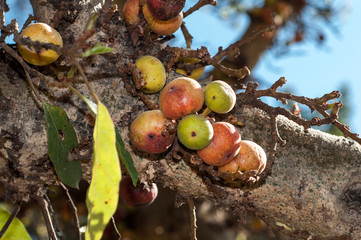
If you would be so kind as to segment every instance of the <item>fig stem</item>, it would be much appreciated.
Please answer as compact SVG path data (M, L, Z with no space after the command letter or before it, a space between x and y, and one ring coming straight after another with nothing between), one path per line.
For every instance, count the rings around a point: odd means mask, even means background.
M207 117L212 111L207 107L201 114L203 117Z
M98 97L94 91L91 87L87 78L82 68L77 60L73 57L72 58L74 64L77 68L85 83L91 94L97 103L101 102L100 101Z

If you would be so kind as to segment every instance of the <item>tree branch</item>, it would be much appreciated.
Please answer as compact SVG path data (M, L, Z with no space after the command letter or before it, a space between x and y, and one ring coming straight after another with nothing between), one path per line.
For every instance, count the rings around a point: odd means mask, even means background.
M77 235L77 240L81 240L80 226L79 219L77 213L77 209L69 193L69 191L67 187L61 182L59 184L66 194L67 198L68 201L73 215L74 221L74 223L77 229L77 232L76 237Z
M50 215L49 209L49 205L47 201L43 195L42 197L38 197L37 200L38 203L42 212L46 225L48 233L49 239L50 240L57 240L57 238L55 230L52 219Z
M189 196L187 199L189 209L190 217L190 240L197 240L196 232L197 228L196 208L193 200Z
M14 208L11 214L6 222L3 226L0 232L0 239L1 239L3 235L4 235L14 219L20 210L21 206L20 204L16 204L14 207Z
M203 7L209 4L215 6L217 6L217 0L199 0L196 4L184 13L184 18L185 18L189 15L193 13Z

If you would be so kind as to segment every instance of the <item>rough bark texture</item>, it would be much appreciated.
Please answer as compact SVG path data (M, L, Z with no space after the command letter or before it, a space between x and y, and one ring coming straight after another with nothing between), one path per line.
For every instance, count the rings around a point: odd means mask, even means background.
M290 227L282 230L297 239L306 239L311 235L315 239L361 239L361 148L358 144L341 137L334 136L311 129L306 133L296 124L284 118L277 118L281 136L287 140L287 146L278 149L272 169L272 173L260 187L250 190L232 188L210 183L207 177L200 173L183 160L177 162L164 160L164 155L151 156L137 152L129 145L128 134L128 125L141 112L146 110L144 104L126 91L117 70L122 64L132 61L140 55L149 54L157 56L161 45L155 42L150 45L141 44L134 49L128 36L124 25L115 12L108 22L98 24L96 37L92 38L93 42L106 42L117 50L113 53L105 56L92 57L81 62L87 73L96 92L109 110L116 126L121 128L123 138L132 155L141 180L151 180L193 197L209 199L219 206L230 210L242 217L243 211L253 211L274 226L277 221ZM6 187L9 198L26 201L48 185L55 184L57 180L51 163L48 159L44 115L39 104L32 95L20 66L7 53L1 53L0 71L0 183ZM42 80L33 79L36 85L41 91L42 97L58 104L65 109L76 130L80 144L79 148L71 154L70 159L82 159L84 178L88 179L91 155L93 118L83 102L68 89L48 88ZM42 19L49 22L63 34L66 43L70 44L79 35L85 24L86 18L94 9L91 4L50 1L37 5L40 9L45 6L51 9L56 9L57 17ZM270 152L271 130L268 117L261 111L244 106L237 105L233 115L246 122L246 126L240 130L243 139L252 140L264 147L266 152ZM38 68L43 72L54 77L69 70L67 58L63 58L51 67ZM74 86L85 95L90 96L84 85L79 83ZM174 77L174 73L169 72L168 81Z

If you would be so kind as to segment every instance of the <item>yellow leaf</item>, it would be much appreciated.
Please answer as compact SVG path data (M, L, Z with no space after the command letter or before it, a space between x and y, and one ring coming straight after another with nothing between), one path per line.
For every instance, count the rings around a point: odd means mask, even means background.
M116 146L116 141L114 125L106 108L101 102L98 102L98 111L94 131L94 150L93 157L92 180L88 190L86 203L88 210L88 221L85 236L85 240L96 240L101 239L104 230L115 211L118 203L119 185L121 178L121 173Z

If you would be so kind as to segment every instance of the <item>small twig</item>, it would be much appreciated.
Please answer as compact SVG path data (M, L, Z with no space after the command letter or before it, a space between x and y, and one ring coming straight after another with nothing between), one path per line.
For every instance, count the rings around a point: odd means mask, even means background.
M72 58L74 64L77 68L85 83L88 89L93 97L97 103L101 101L99 99L98 97L91 86L90 85L88 80L82 68L77 60L73 57Z
M275 142L279 143L281 147L284 147L286 144L287 143L286 140L282 139L282 138L279 133L276 119L277 115L272 115L270 121L271 121L272 135L272 140Z
M127 66L124 65L118 69L118 73L121 77L122 80L124 84L124 88L134 97L138 97L149 109L158 109L158 105L151 100L141 92L136 90L134 86L133 86L127 81L128 77L127 73L128 71Z
M55 217L55 212L51 204L51 202L48 196L45 193L44 197L48 204L49 213L52 220L52 221L54 228L55 232L58 233L60 232L60 229L58 227L57 221ZM63 239L59 236L56 236L61 239Z
M52 50L56 52L56 53L60 55L66 53L64 49L58 45L51 43L46 43L38 41L33 41L29 38L31 37L21 37L17 32L15 33L14 34L14 40L17 44L21 45L35 47L33 48L37 51L39 51L43 48L48 50Z
M127 66L128 73L131 74L134 84L137 90L138 89L142 89L147 84L146 81L144 81L141 73L137 68L135 64L131 63L128 63Z
M60 185L61 187L64 191L66 193L67 199L71 208L74 220L74 223L77 229L77 239L80 240L81 240L80 226L79 219L77 213L77 209L71 197L68 189L64 184L60 182Z
M282 87L285 83L286 85L287 80L283 77L282 77L274 83L270 88L271 91L275 91L280 87Z
M49 205L43 195L42 197L39 197L36 199L41 209L47 228L49 239L50 240L56 240L57 238L53 223L50 214L49 209Z
M182 22L181 29L186 42L186 46L188 50L189 49L191 48L192 42L193 37L192 36L189 32L186 26L185 27L185 22Z
M24 69L26 77L27 80L33 92L38 99L41 103L44 103L44 101L40 96L38 91L35 87L30 76L28 72Z
M198 10L202 7L203 7L209 4L210 5L217 6L218 3L217 0L199 0L196 4L184 13L183 16L185 18L189 15Z
M1 0L0 3L0 24L1 28L4 27L5 27L5 13L8 9L8 7L5 0ZM3 31L0 32L3 33Z
M269 25L271 26L266 26L259 30L255 32L250 36L246 38L241 39L232 44L224 50L220 47L218 52L213 58L219 65L224 58L225 57L230 55L234 56L238 56L240 54L239 49L241 46L252 41L253 40L262 36L267 32L273 31L277 28L276 27L275 25Z
M36 17L30 14L28 18L25 22L23 26L23 30L24 29L29 25L30 25L31 22L37 19L36 18Z
M58 87L62 87L62 83L60 83L56 81L52 78L37 71L25 63L25 62L20 55L16 54L18 53L6 44L0 42L0 47L2 48L20 63L21 66L27 71L33 75L34 75L40 78L46 82L49 86Z
M121 240L122 238L120 233L116 225L116 223L113 215L111 218L113 229L114 227L115 235L117 240Z
M247 66L243 66L245 67L239 69L235 69L229 68L221 64L220 64L216 61L213 60L215 59L210 59L210 63L215 67L217 68L225 74L230 77L235 77L238 79L242 79L250 75L250 71L248 67Z
M190 240L197 240L196 232L197 228L196 208L193 199L190 197L188 197L187 200L189 208L190 216Z
M16 216L20 210L21 206L20 204L16 204L14 207L14 208L11 214L6 222L2 228L0 232L0 240L2 237L5 233L11 224L13 220Z
M352 132L348 126L343 124L338 121L338 112L342 105L342 102L336 102L332 104L328 104L327 101L336 99L342 95L337 91L332 91L331 93L323 95L321 98L309 98L302 96L297 96L289 93L277 92L277 89L286 83L286 79L282 77L272 85L269 89L261 90L256 90L258 84L253 82L249 82L245 93L241 93L239 98L241 103L244 104L259 108L271 115L277 114L278 115L282 115L304 127L305 132L310 126L318 126L326 124L333 124L343 133L345 137L349 137L357 142L361 145L361 139L358 134ZM309 107L313 111L315 110L321 114L324 118L313 118L309 121L301 117L301 114L295 114L281 107L271 107L257 98L265 96L269 96L281 101L285 105L288 99L305 105ZM332 107L331 113L326 112Z
M28 69L30 68L16 52L11 48L4 43L0 43L0 47L1 47L8 53L16 59L20 63L23 68L25 72L26 78L30 86L30 87L38 100L42 103L44 102L40 95L38 91L35 87L29 74Z

